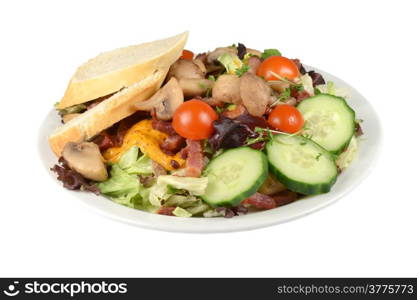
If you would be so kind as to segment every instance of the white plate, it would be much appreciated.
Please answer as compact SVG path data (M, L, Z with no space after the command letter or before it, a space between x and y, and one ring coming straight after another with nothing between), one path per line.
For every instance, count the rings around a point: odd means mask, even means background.
M360 93L343 81L334 76L316 69L328 81L333 81L338 87L349 87L351 94L348 102L356 112L358 118L365 120L362 124L364 132L360 142L358 155L349 168L339 176L330 193L305 198L285 206L266 211L252 213L228 219L224 218L182 218L158 215L129 208L115 203L102 196L96 196L91 193L70 191L62 188L63 195L79 199L90 208L99 213L116 220L142 227L153 229L176 232L207 233L239 231L254 229L281 223L304 216L320 209L334 202L344 196L361 183L370 172L376 162L379 153L381 142L381 127L377 116L371 105ZM49 148L46 137L60 124L60 120L56 113L53 109L46 117L40 129L38 145L41 159L51 178L55 183L61 185L56 179L56 175L49 170L58 160Z

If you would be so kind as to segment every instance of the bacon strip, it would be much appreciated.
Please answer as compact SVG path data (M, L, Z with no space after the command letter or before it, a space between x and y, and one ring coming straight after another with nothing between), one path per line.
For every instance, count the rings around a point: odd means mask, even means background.
M169 155L174 155L179 151L185 146L185 139L180 136L176 134L174 135L168 136L160 146L161 150L165 153Z
M163 121L155 119L153 119L152 122L152 127L156 130L163 132L170 136L172 135L176 135L176 133L173 127L171 122Z
M173 212L175 209L175 207L168 207L162 206L158 209L157 214L170 216L174 216L173 213Z
M243 201L242 204L249 204L258 209L266 210L281 206L288 204L296 200L298 196L297 193L287 190L274 194L274 196L270 196L260 193L256 193Z
M292 89L291 94L291 96L295 98L297 102L298 103L299 103L303 100L307 98L311 97L311 96L308 92L304 90L302 91L298 91L294 89Z
M109 148L116 146L117 142L116 144L115 138L110 135L109 135L107 131L103 131L91 141L98 145L100 151L104 151L108 149Z
M276 201L277 206L282 206L288 204L297 200L298 196L299 195L295 192L289 190L285 190L278 193L273 196L275 203Z
M181 152L182 157L186 158L186 166L185 177L200 177L201 174L204 167L204 160L203 149L200 141L195 141L187 139L186 141L187 145Z
M255 194L246 199L241 203L245 204L249 204L253 206L258 209L266 210L271 209L277 207L277 205L272 197L269 196L264 194L259 193L255 193Z

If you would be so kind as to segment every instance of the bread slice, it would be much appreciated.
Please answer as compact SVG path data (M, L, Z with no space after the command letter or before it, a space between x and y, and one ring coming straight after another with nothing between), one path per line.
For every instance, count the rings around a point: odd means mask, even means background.
M166 69L175 61L180 57L188 36L188 31L184 33L165 39L122 48L102 53L80 66L70 81L66 91L57 108L62 109L114 93L125 87L128 87L152 74L157 69Z
M136 111L134 104L140 101L144 101L150 97L159 89L165 78L169 68L164 69L156 70L153 74L127 88L124 89L105 100L91 109L83 113L57 129L49 136L49 144L54 153L59 157L64 147L67 142L80 142L89 140L105 129L109 127L132 114Z

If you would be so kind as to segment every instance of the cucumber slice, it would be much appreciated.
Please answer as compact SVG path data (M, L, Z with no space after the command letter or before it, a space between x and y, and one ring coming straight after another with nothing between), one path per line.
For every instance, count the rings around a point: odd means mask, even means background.
M208 165L204 172L204 176L208 176L208 185L205 194L201 196L203 200L212 206L216 207L221 206L233 206L238 205L241 201L254 194L264 182L268 174L268 163L265 154L260 151L252 149L247 146L228 150L212 160Z
M324 193L328 192L336 181L337 175L337 168L332 155L322 147L311 140L301 136L292 136L280 134L273 137L266 146L267 155L272 173L276 176L278 180L291 190L302 194L309 195Z
M311 139L332 153L338 154L344 150L349 143L355 131L355 112L348 105L343 98L327 94L319 94L319 95L303 100L297 107L303 116L305 121L305 128L304 133L312 138Z

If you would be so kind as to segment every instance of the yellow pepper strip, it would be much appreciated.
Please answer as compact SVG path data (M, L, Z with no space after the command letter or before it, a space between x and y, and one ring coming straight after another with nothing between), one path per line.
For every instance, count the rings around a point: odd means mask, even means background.
M151 120L142 120L134 125L129 129L124 137L122 146L118 147L113 147L106 150L103 155L106 160L115 164L120 159L121 155L135 145L138 146L142 153L146 154L153 160L162 166L167 170L174 170L174 169L171 163L172 160L176 161L180 167L184 166L185 162L178 153L174 156L166 155L160 148L160 144L167 138L166 134L157 130L153 129Z

